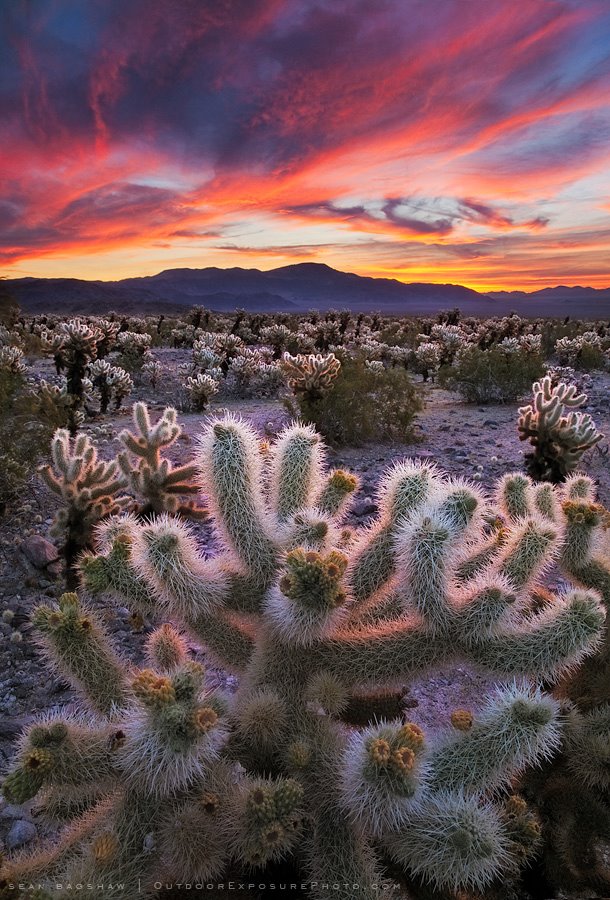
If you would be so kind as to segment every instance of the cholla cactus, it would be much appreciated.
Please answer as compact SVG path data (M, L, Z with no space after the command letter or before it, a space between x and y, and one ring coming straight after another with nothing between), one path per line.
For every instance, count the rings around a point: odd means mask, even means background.
M60 323L53 332L43 331L41 337L43 348L53 353L58 374L66 368L66 388L70 403L70 421L69 430L74 436L82 420L82 408L84 403L87 366L97 357L97 343L101 336L100 332L77 319Z
M0 349L0 374L23 377L27 372L27 367L24 360L24 354L19 348L12 346L2 346Z
M213 350L214 340L206 340L205 338L214 336L205 336L200 340L196 341L193 345L192 355L193 365L194 369L202 374L208 374L211 370L219 370L222 376L221 363L221 357Z
M63 539L69 589L75 587L77 582L74 570L74 565L79 554L90 547L93 527L104 518L118 513L129 505L129 498L118 493L125 487L126 482L119 472L116 461L106 462L99 460L97 452L87 435L81 434L72 443L67 429L57 429L52 440L51 453L54 467L46 466L41 469L41 474L48 487L64 501L64 507L56 514L51 531L51 535Z
M286 325L279 323L275 323L260 329L260 340L265 344L267 344L273 348L273 359L279 360L287 345L295 336Z
M557 482L563 481L578 465L583 454L602 439L603 435L599 432L590 415L574 411L586 403L586 395L577 393L576 385L567 385L561 382L553 386L551 378L547 376L533 384L533 403L519 409L518 431L520 440L529 440L535 451L526 456L526 466L530 475L536 479Z
M102 359L106 356L114 349L119 331L120 327L119 323L102 318L95 319L95 328L99 333L99 337L97 341L97 358Z
M288 353L284 353L282 359L282 368L287 376L289 385L295 394L301 395L310 402L314 402L320 399L330 390L335 379L339 373L341 364L332 352L326 355L316 354L292 356Z
M194 464L174 468L170 461L162 456L162 452L175 443L182 433L182 427L178 424L176 410L170 407L166 408L156 424L152 425L146 404L138 401L133 408L134 433L125 428L118 437L127 449L118 455L118 463L132 490L144 501L139 511L140 516L164 512L196 518L205 516L205 510L191 502L182 502L181 498L197 494L199 489L195 479L197 468Z
M200 373L193 377L187 377L185 384L185 388L190 400L192 408L197 412L201 412L207 409L213 396L218 393L219 386L217 379L208 374ZM221 370L216 370L219 374Z
M545 822L543 862L552 893L582 893L607 896L610 886L610 875L605 861L610 825L610 779L609 774L610 718L610 639L606 627L602 648L595 655L586 659L576 672L568 673L554 690L566 713L562 752L541 769L528 774L524 786L527 796L537 803ZM607 533L610 526L610 514L596 502L595 489L591 479L582 475L572 475L559 491L548 484L535 487L528 480L523 483L523 496L526 507L538 506L554 517L562 516L565 520L565 535L558 563L564 574L585 589L596 589L606 609L610 608L610 567L607 549ZM546 607L553 602L552 598L542 597Z
M163 369L162 365L154 358L146 362L142 367L142 372L149 380L150 384L153 389L157 388Z
M218 552L204 558L188 525L165 516L142 524L131 518L105 527L98 556L83 560L82 577L89 591L109 589L126 601L155 602L224 666L242 676L232 705L201 695L200 681L184 658L183 643L164 634L153 642L163 659L133 680L134 700L111 720L123 746L109 763L89 765L89 782L110 769L118 794L107 794L90 813L67 849L46 858L45 867L93 881L102 875L148 886L167 867L184 879L219 877L231 855L241 866L260 866L290 850L297 834L314 896L324 896L324 883L337 885L336 896L348 900L356 883L364 900L379 896L374 846L384 847L403 867L442 888L482 888L529 857L538 840L539 822L521 799L501 799L516 773L552 755L562 738L558 703L528 684L528 679L556 679L592 652L600 640L605 619L598 592L585 587L544 594L548 601L541 610L542 574L561 551L567 519L552 485L536 488L520 474L504 479L492 504L467 482L445 478L431 465L410 462L394 465L381 485L378 520L354 538L340 524L358 482L344 471L325 473L321 443L311 428L293 425L263 450L251 428L228 416L207 425L196 460L210 500ZM478 714L455 713L448 733L425 735L413 722L382 721L348 737L340 719L352 696L371 690L386 691L446 661L464 659L505 683ZM39 739L47 750L47 732L30 731L8 785L12 797L22 783L26 755ZM15 872L30 875L38 859L30 854L11 863ZM234 785L226 769L237 759L246 773ZM575 564L587 566L587 550L574 545ZM31 796L36 786L26 779L20 797ZM309 822L305 833L298 828L304 814ZM104 749L113 744L103 726ZM56 772L47 756L42 766Z
M125 331L118 334L117 349L119 353L118 360L121 367L129 372L137 372L141 371L144 365L152 359L152 355L150 349L152 342L152 338L150 334Z
M229 394L242 398L256 396L266 396L276 393L284 383L283 376L277 364L271 361L268 351L257 349L244 348L230 363L227 371L226 384L226 389Z
M110 365L105 359L98 359L88 366L87 373L93 387L99 391L100 399L100 413L106 413L111 400L114 399L114 408L118 410L123 400L133 390L133 382L131 376L122 368Z
M428 381L431 375L434 377L434 373L437 371L440 364L442 353L441 346L437 343L428 341L424 341L417 347L413 353L413 357L416 370L422 374L424 382Z

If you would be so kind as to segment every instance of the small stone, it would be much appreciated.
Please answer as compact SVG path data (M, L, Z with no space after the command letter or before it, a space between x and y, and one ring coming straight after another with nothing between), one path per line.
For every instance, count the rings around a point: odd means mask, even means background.
M358 517L362 517L378 511L378 507L371 497L367 496L356 502L351 510L353 514Z
M49 564L54 562L60 557L57 549L51 542L39 535L33 535L23 542L22 547L24 553L28 559L36 568L43 569Z
M4 841L8 849L15 849L29 843L37 837L37 831L35 826L30 822L23 819L19 819L14 822Z

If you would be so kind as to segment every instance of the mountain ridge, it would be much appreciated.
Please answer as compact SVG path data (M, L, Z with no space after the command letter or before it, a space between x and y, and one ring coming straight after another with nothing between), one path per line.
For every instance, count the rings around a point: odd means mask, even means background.
M224 269L217 267L165 269L153 275L105 281L70 278L46 278L28 277L4 280L3 284L15 297L25 312L89 313L114 311L120 314L144 314L148 312L180 312L194 305L201 305L220 312L243 308L251 312L305 312L311 309L349 308L356 312L378 311L385 314L410 315L434 314L443 309L459 307L465 315L503 315L513 311L526 316L610 318L610 289L560 285L531 292L517 291L478 292L465 286L448 283L403 282L390 278L378 278L340 271L322 263L297 263L269 270L235 267Z

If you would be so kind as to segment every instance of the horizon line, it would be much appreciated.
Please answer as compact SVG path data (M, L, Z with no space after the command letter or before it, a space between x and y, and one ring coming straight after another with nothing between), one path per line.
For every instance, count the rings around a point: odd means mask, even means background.
M303 261L263 269L258 267L230 266L226 267L214 265L197 267L187 266L177 266L158 270L147 274L127 276L120 278L89 278L77 275L54 276L34 275L17 275L0 273L0 280L13 281L29 278L36 280L74 280L92 283L115 284L140 278L152 278L165 272L180 271L203 271L207 269L214 269L221 271L239 270L263 273L300 266L316 266L325 267L341 274L382 281L391 281L407 286L417 284L462 287L482 295L501 292L510 293L534 294L540 291L564 287L568 289L582 288L587 290L604 291L610 290L610 284L602 287L595 287L585 284L548 283L541 287L528 290L523 288L497 287L490 287L485 289L460 282L436 281L405 281L394 276L385 276L367 275L336 268L326 263L309 261Z

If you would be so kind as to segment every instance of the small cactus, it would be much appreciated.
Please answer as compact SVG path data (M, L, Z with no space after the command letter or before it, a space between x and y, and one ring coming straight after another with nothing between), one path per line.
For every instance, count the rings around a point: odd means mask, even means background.
M576 469L583 454L601 440L603 436L598 430L591 415L575 411L586 402L586 395L577 393L575 385L567 385L561 382L553 386L550 376L545 376L541 381L533 383L533 403L519 409L518 431L520 440L529 440L535 450L526 456L526 469L533 478L557 483L564 481L568 475Z
M295 394L301 395L309 402L314 403L323 397L332 387L333 382L339 373L341 366L340 362L332 352L325 355L317 354L291 356L289 353L285 352L282 357L282 368L288 379L289 385Z
M126 448L118 456L118 464L128 484L137 496L144 499L138 512L139 516L165 512L192 518L203 518L206 510L191 503L182 502L182 497L195 495L199 489L195 479L197 472L195 465L173 466L168 459L162 457L162 452L175 443L182 433L182 427L178 424L176 410L170 407L166 408L157 422L153 426L146 404L139 402L133 406L134 432L124 429L118 437Z
M54 467L46 466L41 469L41 476L51 491L61 497L65 506L56 514L51 533L63 541L67 572L68 588L74 588L77 582L73 567L79 554L90 548L95 525L105 518L116 514L127 507L131 500L120 492L126 485L126 480L120 473L116 461L104 462L98 458L97 450L86 435L80 434L73 442L67 429L57 429L52 440L51 451Z

